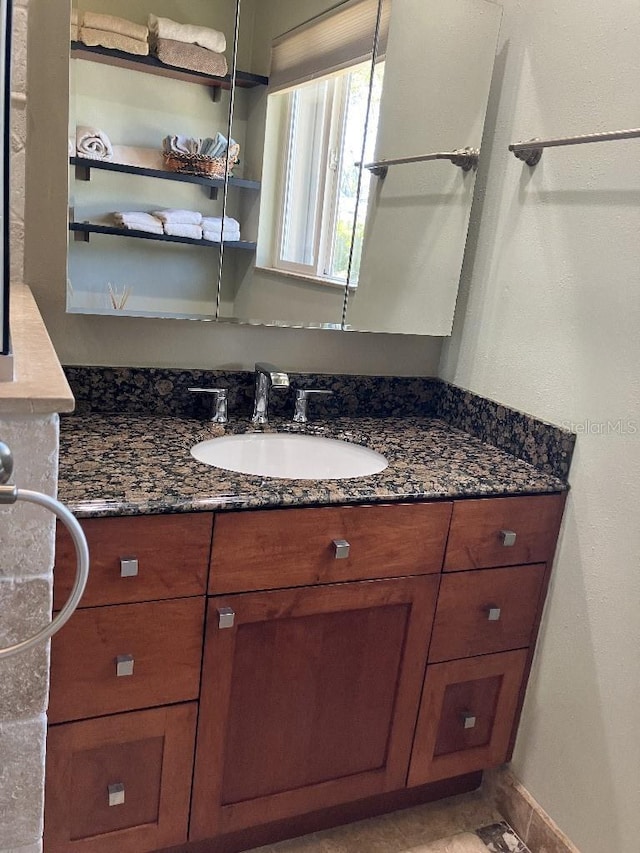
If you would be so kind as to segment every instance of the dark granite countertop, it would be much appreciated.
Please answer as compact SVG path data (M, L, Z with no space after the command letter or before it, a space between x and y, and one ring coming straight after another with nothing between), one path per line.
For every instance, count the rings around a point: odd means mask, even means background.
M268 478L239 474L202 464L189 455L193 443L227 433L256 431L248 421L234 421L223 427L192 419L152 417L128 414L86 414L61 419L59 497L78 517L151 514L194 511L398 501L403 500L456 498L558 492L567 489L567 483L434 417L341 418L302 426L278 419L262 430L300 432L342 439L366 446L385 455L390 465L380 474L349 479L310 481Z

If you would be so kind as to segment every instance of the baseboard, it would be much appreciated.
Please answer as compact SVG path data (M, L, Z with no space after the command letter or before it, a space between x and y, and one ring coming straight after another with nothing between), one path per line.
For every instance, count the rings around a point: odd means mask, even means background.
M485 771L483 782L483 790L522 840L533 853L581 853L578 849L537 802L526 788L513 774L506 765L492 770Z

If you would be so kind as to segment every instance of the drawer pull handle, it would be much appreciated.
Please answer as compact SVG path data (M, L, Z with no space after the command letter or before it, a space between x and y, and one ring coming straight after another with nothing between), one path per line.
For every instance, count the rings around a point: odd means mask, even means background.
M471 729L475 727L477 721L476 716L468 712L464 712L461 716L464 729Z
M350 548L350 544L347 540L341 539L336 539L332 541L335 551L335 559L347 559L349 556Z
M233 609L229 607L217 608L218 616L218 625L219 629L233 628L235 619L235 613Z
M121 805L125 803L125 788L124 784L120 782L108 785L108 795L109 807Z
M511 547L515 545L516 541L516 532L508 530L501 530L500 534L502 541L503 547Z
M134 672L134 657L131 655L120 655L116 657L116 673L117 677L132 676Z
M120 557L120 576L124 578L127 577L134 577L138 575L139 566L137 557Z
M488 605L485 609L487 616L488 621L499 621L501 617L501 608L494 605Z

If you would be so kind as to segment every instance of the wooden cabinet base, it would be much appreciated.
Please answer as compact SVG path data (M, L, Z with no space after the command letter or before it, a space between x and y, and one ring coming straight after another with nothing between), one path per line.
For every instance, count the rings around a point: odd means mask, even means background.
M162 853L237 853L292 838L365 819L449 797L473 791L479 788L482 780L482 772L477 772L438 782L384 794L255 827L211 839L166 848Z
M125 714L50 727L48 735L44 847L46 853L148 853L186 840L197 704L188 704Z

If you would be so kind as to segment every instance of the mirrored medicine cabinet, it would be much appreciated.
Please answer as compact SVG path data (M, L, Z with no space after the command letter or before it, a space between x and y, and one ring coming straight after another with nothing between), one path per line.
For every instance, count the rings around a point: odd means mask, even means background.
M86 45L71 31L69 150L69 232L67 310L76 313L188 318L271 325L447 336L451 329L501 14L500 6L486 0L191 0L76 0L74 9L114 15L145 25L149 13L224 32L228 73L223 79L111 48ZM168 172L160 150L165 136L212 137L218 132L240 144L239 163L217 178ZM224 242L125 230L114 223L113 212L168 209L190 209L212 217L225 217ZM102 161L79 156L75 149L76 127L96 128L109 138L113 154Z

